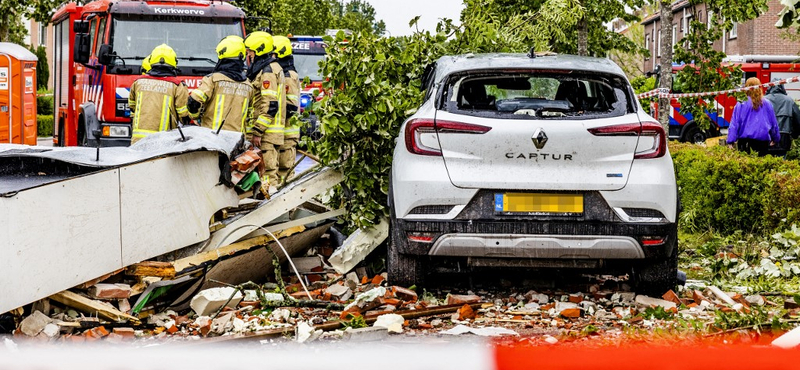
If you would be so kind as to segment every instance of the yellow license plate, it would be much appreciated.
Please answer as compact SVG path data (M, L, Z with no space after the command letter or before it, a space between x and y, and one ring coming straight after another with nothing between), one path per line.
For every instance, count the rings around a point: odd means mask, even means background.
M537 193L497 193L495 196L495 211L508 213L563 214L582 214L584 210L583 194Z

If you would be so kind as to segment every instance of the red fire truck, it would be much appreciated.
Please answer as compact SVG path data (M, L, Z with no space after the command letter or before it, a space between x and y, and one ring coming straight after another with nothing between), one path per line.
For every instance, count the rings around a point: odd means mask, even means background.
M718 113L706 112L712 123L712 127L707 130L703 130L697 125L691 112L682 109L677 99L671 100L672 110L670 116L669 137L680 141L697 142L702 142L706 139L721 134L726 134L733 114L733 109L737 102L736 98L731 95L720 95L715 97L715 103ZM793 56L746 55L729 58L728 62L740 65L744 75L744 80L751 77L758 77L763 84L777 79L784 79L800 75L800 62L794 63L800 58ZM800 82L785 85L788 95L796 101L800 100ZM689 91L680 91L680 84L676 83L673 89L673 93L681 93ZM683 65L673 66L673 74L684 67Z
M159 0L149 1L127 0L95 0L82 5L71 2L58 9L52 19L54 27L54 59L51 70L54 74L54 100L56 120L54 145L61 146L92 145L109 146L126 146L130 144L131 122L127 101L131 84L139 76L142 62L155 46L166 43L177 52L179 75L190 89L195 88L202 76L211 73L217 61L215 46L226 35L244 35L244 12L225 1L215 0Z

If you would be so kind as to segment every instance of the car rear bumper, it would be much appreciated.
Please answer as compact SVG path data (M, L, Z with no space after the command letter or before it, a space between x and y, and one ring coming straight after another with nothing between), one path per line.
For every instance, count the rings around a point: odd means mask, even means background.
M497 234L463 234L455 233L441 235L433 245L428 254L432 256L458 256L503 258L592 259L644 259L645 255L640 244L634 238L627 236L595 236L591 235L579 236L553 235L519 235Z
M399 252L404 254L433 256L537 259L656 259L669 257L677 246L677 225L673 223L652 224L648 223L567 221L522 219L512 220L471 220L423 221L396 219L393 223L393 237Z

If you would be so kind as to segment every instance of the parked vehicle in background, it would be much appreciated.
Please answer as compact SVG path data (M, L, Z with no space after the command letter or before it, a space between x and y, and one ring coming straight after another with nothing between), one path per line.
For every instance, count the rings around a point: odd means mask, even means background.
M212 71L217 61L215 50L216 43L226 35L244 35L243 11L223 1L200 0L148 1L114 0L96 0L85 4L69 3L58 9L52 19L54 27L54 58L52 70L54 75L54 102L55 126L54 145L63 146L88 145L117 146L129 146L132 132L130 113L127 103L131 83L140 76L141 63L155 46L165 43L174 49L178 56L179 78L183 78L190 90L196 87L201 78Z
M425 100L419 110L402 125L394 153L389 194L392 232L387 261L390 282L400 285L422 284L432 266L458 271L487 267L542 269L551 268L579 268L631 272L635 284L644 292L662 293L674 285L677 278L677 186L664 128L641 108L622 70L608 59L558 55L531 57L520 54L446 56L438 60L424 77Z
M711 122L711 127L703 129L697 125L692 113L687 110L682 110L678 99L671 99L672 109L670 113L669 138L686 142L703 142L708 138L726 134L733 114L733 108L738 101L734 95L717 95L714 100L717 113L705 111ZM791 63L799 59L797 56L762 56L755 55L751 56L744 56L728 61L740 66L744 73L743 81L751 77L757 77L763 84L777 79L784 79L800 75L800 63ZM796 101L800 100L800 83L786 84L787 94ZM690 91L682 91L679 80L674 82L673 93L682 93ZM679 65L672 67L674 75L686 65ZM653 107L657 110L657 103Z
M322 78L319 74L319 63L326 58L325 44L321 36L290 36L293 52L295 64L299 77L303 82L307 77L308 83L301 83L300 112L309 111L308 126L303 134L308 136L314 139L318 139L321 135L318 128L317 116L310 110L314 102L321 99L323 93L322 86Z

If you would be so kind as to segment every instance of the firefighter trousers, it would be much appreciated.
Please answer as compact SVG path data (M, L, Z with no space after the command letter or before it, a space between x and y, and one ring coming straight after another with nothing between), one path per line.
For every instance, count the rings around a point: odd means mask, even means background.
M285 178L291 175L290 171L294 165L296 158L296 148L298 140L293 138L284 138L284 144L278 147L278 169L277 173L280 178Z

